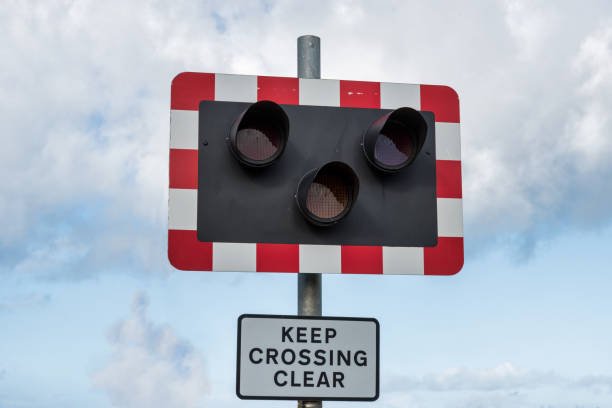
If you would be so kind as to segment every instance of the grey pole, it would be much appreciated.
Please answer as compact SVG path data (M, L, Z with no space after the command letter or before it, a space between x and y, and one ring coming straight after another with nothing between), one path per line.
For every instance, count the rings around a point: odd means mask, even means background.
M298 273L298 315L303 316L322 316L322 282L320 273ZM297 56L298 78L320 79L321 75L320 64L320 38L312 35L304 35L297 38ZM322 408L322 401L298 401L298 408Z
M299 36L297 40L297 46L298 78L321 79L320 60L320 38L312 35Z
M321 274L301 273L298 276L298 315L309 316L321 316L322 312L321 290ZM297 54L298 78L320 79L321 75L320 70L320 38L312 35L304 35L297 38Z

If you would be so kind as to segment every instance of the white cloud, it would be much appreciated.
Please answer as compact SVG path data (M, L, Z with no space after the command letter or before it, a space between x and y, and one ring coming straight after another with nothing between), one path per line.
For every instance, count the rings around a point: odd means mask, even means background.
M164 250L166 216L170 81L175 74L184 70L292 76L296 73L295 42L299 35L310 33L322 36L322 76L333 78L448 84L456 88L461 98L466 236L472 244L512 239L537 242L539 229L604 224L612 220L609 208L592 204L612 173L611 96L610 7L601 3L586 8L572 2L438 3L391 1L382 6L365 1L259 3L255 2L157 3L140 0L132 2L14 2L0 11L0 36L4 39L3 68L0 74L0 122L2 126L0 213L4 217L0 244L6 248L28 247L1 269L13 270L59 239L87 244L86 264L94 271L113 264L166 265ZM66 232L56 233L59 224L70 221L78 207L91 208L94 203L104 203L94 216Z
M488 74L480 71L482 87L473 82L464 88L470 100L462 99L464 148L464 192L467 236L496 244L506 241L516 242L519 249L527 249L561 229L606 226L612 219L612 214L606 206L593 204L602 201L601 192L609 199L611 194L604 181L612 175L612 143L608 136L611 132L609 113L612 109L611 89L601 85L596 92L586 92L593 77L602 84L608 64L604 43L609 41L608 29L596 28L601 24L609 26L598 7L582 8L565 3L525 2L508 1L504 10L508 31L516 49L505 48L510 59L503 61L498 58L497 73ZM575 18L577 13L590 19Z
M536 4L532 2L517 0L509 0L505 2L506 12L506 16L505 21L516 44L517 53L524 59L537 58L550 41L555 27L553 26L558 22L557 13L557 7L551 6L546 8L542 7L542 3Z
M426 375L420 379L398 377L390 381L389 389L394 390L426 389L432 391L454 391L469 390L488 391L511 390L523 388L535 388L543 386L558 384L562 381L560 377L550 373L537 372L525 370L509 362L505 362L493 367L482 369L471 369L463 367L457 367L449 368L440 373Z
M37 274L49 276L83 260L87 255L90 250L90 246L81 242L75 242L66 237L58 237L52 241L37 247L32 250L27 258L22 260L15 265L14 269L17 273L24 274Z
M207 395L209 386L202 357L188 342L179 338L169 326L154 325L147 317L148 299L143 293L135 294L130 316L113 327L109 333L109 340L112 347L112 356L107 365L94 374L92 381L94 388L105 391L114 407L149 408L196 407L201 405L203 397Z
M594 389L597 392L602 391L612 395L612 376L598 375L588 375L590 376L585 376L577 380L573 383L574 387Z
M612 27L608 26L600 29L590 35L581 43L579 53L575 61L575 67L579 72L587 74L587 78L582 87L585 92L597 92L599 87L608 87L612 86Z
M385 394L383 401L386 405L393 407L404 407L407 403L414 408L435 406L440 407L455 407L476 408L483 407L506 408L518 406L532 408L548 407L563 408L608 406L612 401L612 378L604 375L591 375L578 378L572 378L549 372L526 370L510 362L505 362L493 367L477 369L464 367L447 369L439 373L427 374L421 377L409 377L401 375L391 376L383 387Z
M48 294L29 293L31 294L13 296L0 298L0 311L6 310L11 311L19 309L26 308L44 306L48 304L52 297ZM0 370L0 380L2 377L2 370Z
M568 143L581 160L580 169L584 172L596 170L603 165L608 165L612 154L612 139L610 135L612 131L612 117L610 111L610 107L612 103L612 21L609 26L601 29L597 29L582 41L578 55L574 58L572 67L582 80L578 92L584 104L572 111L566 134Z

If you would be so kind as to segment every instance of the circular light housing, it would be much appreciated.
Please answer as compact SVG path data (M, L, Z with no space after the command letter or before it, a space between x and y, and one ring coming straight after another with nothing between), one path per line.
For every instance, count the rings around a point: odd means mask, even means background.
M277 104L270 101L261 101L253 104L239 116L232 126L228 139L231 151L241 163L250 167L265 167L275 162L282 154L286 146L289 132L289 122L286 112Z
M413 162L423 146L427 133L427 124L419 112L411 108L403 107L391 112L375 121L363 135L362 145L364 153L369 162L378 170L388 173L396 173Z
M355 173L350 166L342 162L329 162L321 167L307 172L299 182L296 197L298 208L308 221L318 226L329 226L335 224L348 215L357 198L359 189L359 181Z

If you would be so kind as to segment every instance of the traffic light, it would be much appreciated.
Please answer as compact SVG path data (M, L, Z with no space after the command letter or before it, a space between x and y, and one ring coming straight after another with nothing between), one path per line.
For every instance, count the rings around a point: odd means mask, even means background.
M289 121L285 112L278 104L270 101L260 101L248 107L234 122L227 138L232 152L238 161L247 166L256 168L268 166L275 162L282 154L285 148L289 131Z
M402 107L383 116L374 122L364 134L362 144L365 156L376 169L388 173L396 173L412 163L416 158L424 144L427 133L428 126L420 113L410 108Z
M428 263L432 274L456 273L461 266L463 254L460 165L451 175L448 169L456 167L457 160L445 160L449 154L449 125L441 121L448 113L435 107L431 111L415 105L410 97L403 106L395 91L387 94L399 101L382 109L381 89L390 89L387 84L378 84L378 104L350 105L345 99L359 97L361 93L339 90L341 103L319 103L329 84L343 85L343 81L301 80L292 78L248 77L213 74L181 74L173 82L170 167L169 256L172 264L182 269L305 272L386 273L384 264L406 262L405 267L394 265L401 273L427 273ZM244 91L251 88L253 78L257 85L254 95ZM457 183L459 192L446 197L448 188L457 190ZM318 90L319 94L308 93L306 85ZM364 256L377 264L358 261ZM338 256L340 267L331 260ZM438 140L444 145L437 149Z
M345 163L338 161L323 164L320 168L309 170L300 180L295 197L299 210L306 219L314 225L322 227L334 225L347 216L357 199L359 190L359 181L358 177L351 167Z

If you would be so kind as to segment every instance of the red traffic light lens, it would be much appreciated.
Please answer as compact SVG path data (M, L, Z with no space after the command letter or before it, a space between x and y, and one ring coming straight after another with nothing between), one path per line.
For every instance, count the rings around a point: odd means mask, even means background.
M289 121L287 115L280 105L270 101L261 101L253 104L239 116L231 128L229 137L230 147L236 158L243 164L250 167L264 167L270 165L280 157L287 143L289 131Z
M416 148L415 139L410 130L403 123L396 121L388 121L381 131L376 140L374 148L374 158L379 162L386 166L400 166L413 158L415 154Z
M281 146L281 136L282 130L273 123L266 123L259 120L252 119L243 121L240 126L236 136L237 149L241 154L250 159L256 161L264 161L269 159L275 155Z
M349 200L348 187L344 179L336 174L328 172L320 172L315 178L309 187L306 199L306 205L308 210L317 217L324 219L331 219L341 214L347 207Z
M305 174L298 185L296 197L298 207L307 220L318 226L327 226L335 224L348 215L357 198L359 187L359 181L355 173L350 166L342 162L330 162L319 168L312 170Z
M388 173L394 173L411 164L415 160L423 145L427 134L427 124L421 114L414 109L403 107L391 112L375 121L364 134L362 144L364 153L370 164L378 170Z

